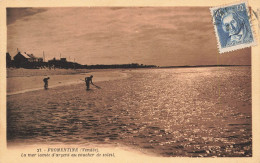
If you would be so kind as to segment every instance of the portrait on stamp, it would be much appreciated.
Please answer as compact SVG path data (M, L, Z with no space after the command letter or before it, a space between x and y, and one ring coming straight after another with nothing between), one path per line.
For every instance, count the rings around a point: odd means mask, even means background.
M249 19L246 3L242 3L229 6L211 8L211 14L212 12L214 26L217 39L218 39L219 49L220 52L224 52L238 49L251 46L255 41Z
M222 27L225 32L228 33L228 37L229 36L227 40L226 46L231 46L235 44L236 43L244 43L253 41L253 37L249 27L248 23L245 23L245 19L241 16L237 15L239 14L235 12L229 12L223 16L222 19Z

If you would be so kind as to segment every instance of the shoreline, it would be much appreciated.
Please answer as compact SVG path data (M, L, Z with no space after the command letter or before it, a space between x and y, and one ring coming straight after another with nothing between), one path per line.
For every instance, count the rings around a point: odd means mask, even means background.
M7 78L18 77L23 77L40 76L57 75L70 75L81 74L85 74L95 72L106 71L110 71L114 69L57 69L34 69L16 68L7 68L6 75Z
M201 68L220 67L250 67L253 65L198 65L190 66L186 65L184 66L166 66L150 68L118 68L98 69L58 69L60 68L52 69L35 69L15 68L6 68L7 71L6 76L8 78L26 76L28 77L33 76L41 76L46 75L44 76L51 75L69 75L78 74L85 73L83 74L95 72L112 71L129 71L133 70L154 69L163 69L170 68L168 69L177 68Z
M65 86L77 84L84 84L85 86L84 79L85 77L90 75L90 73L94 76L93 81L94 84L98 82L105 81L124 79L129 77L129 74L123 71L118 70L110 71L96 71L83 73L81 72L77 74L69 74L61 75L63 74L52 75L48 75L50 78L49 84L49 88L54 88L56 87ZM15 77L7 78L7 91L6 95L8 96L18 94L34 91L43 90L43 83L42 79L47 76L39 75L41 76L19 76Z
M102 81L106 81L122 79L129 77L131 71L136 70L144 70L175 69L198 68L216 68L247 67L252 67L249 65L216 65L214 66L192 66L160 67L155 68L125 69L74 69L57 69L53 70L45 69L7 69L7 89L6 94L7 96L24 93L34 91L43 90L43 83L42 79L48 76L52 79L49 80L49 88L53 88L62 86L66 86L76 84L81 84L81 83L85 85L84 80L85 76L94 75L93 82L94 83ZM47 72L50 75L46 75Z

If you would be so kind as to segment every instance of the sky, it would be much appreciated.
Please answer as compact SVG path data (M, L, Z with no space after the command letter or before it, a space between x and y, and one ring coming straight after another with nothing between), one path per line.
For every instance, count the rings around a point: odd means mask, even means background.
M208 7L106 7L72 7L68 8L7 8L7 51L14 57L17 53L17 48L22 52L32 53L36 56L43 57L43 50L44 52L46 61L53 58L59 59L61 57L67 58L67 60L89 65L96 64L122 64L135 63L162 66L206 65L226 64L233 65L251 65L251 49L249 48L221 54L219 54L210 12Z

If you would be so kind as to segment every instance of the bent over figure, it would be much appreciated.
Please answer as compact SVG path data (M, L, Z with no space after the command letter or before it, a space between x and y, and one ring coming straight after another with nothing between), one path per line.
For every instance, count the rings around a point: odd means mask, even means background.
M48 87L48 80L51 78L49 77L43 79L44 83L44 89L46 89L47 91Z
M92 81L93 75L89 76L91 77L87 77L85 78L86 86L87 88L85 89L90 90L90 82L93 86L94 85Z

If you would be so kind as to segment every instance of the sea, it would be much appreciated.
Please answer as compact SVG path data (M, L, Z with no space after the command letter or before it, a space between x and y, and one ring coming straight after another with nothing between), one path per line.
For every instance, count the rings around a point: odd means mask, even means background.
M48 89L31 91L7 96L7 139L8 145L19 144L52 144L59 143L77 146L82 145L96 144L103 145L124 146L156 156L169 157L252 157L252 115L251 66L238 66L236 67L210 67L143 69L123 69L120 73L125 73L128 78L95 82L93 77L93 83L97 86L91 85L91 90L86 91L84 82L71 85L66 85Z

